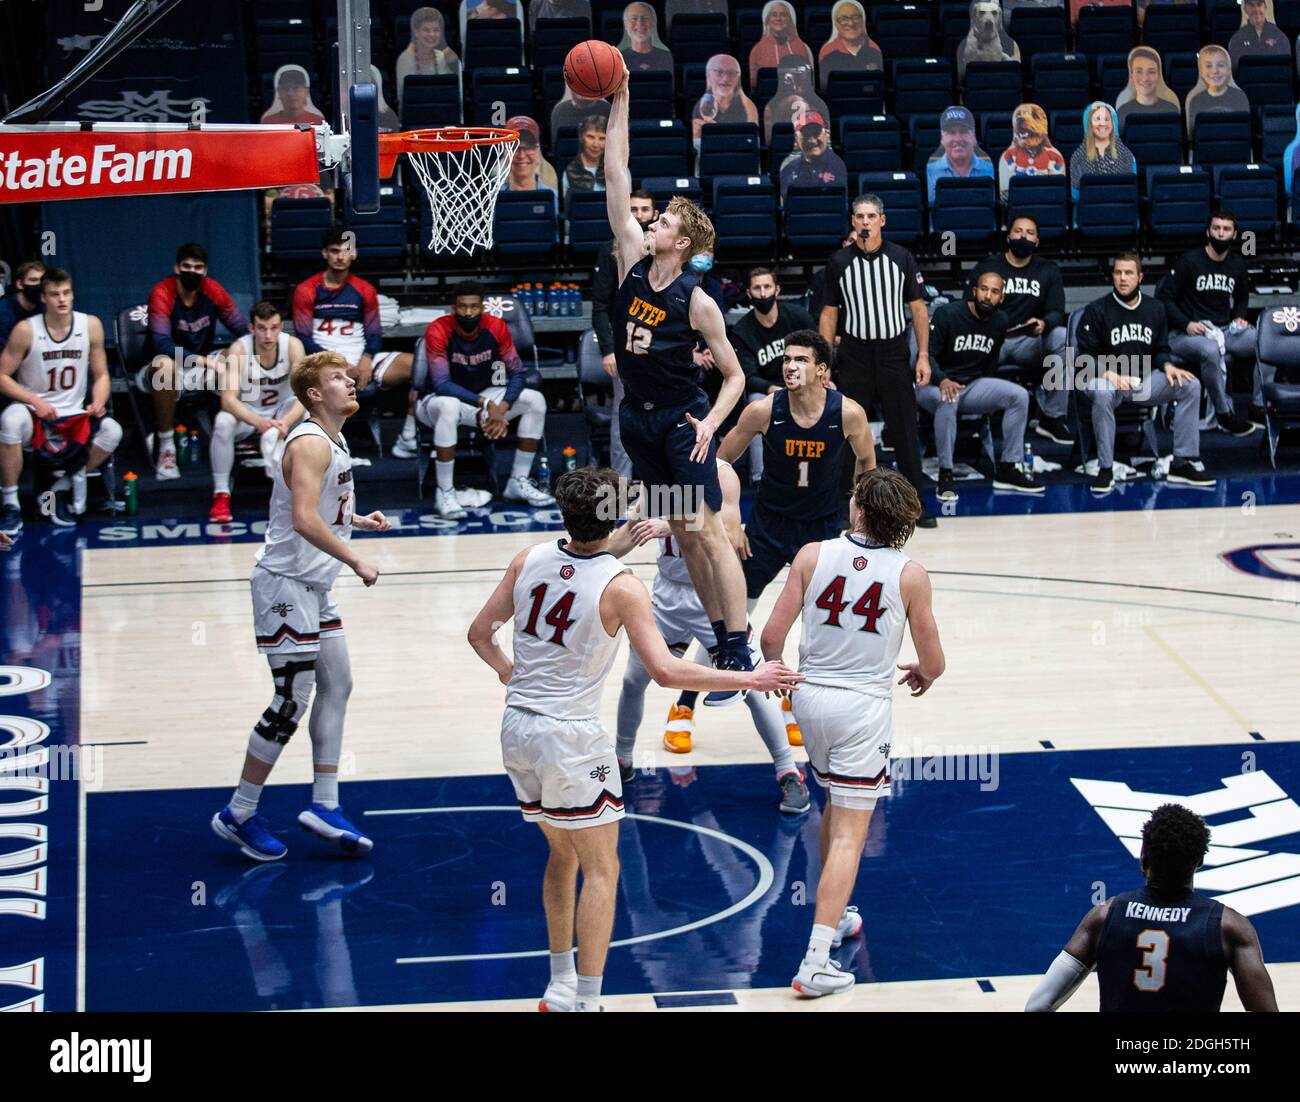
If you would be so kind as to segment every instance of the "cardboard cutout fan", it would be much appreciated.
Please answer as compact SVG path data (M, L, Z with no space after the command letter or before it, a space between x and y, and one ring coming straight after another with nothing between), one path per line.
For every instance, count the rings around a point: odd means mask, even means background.
M1291 46L1286 34L1276 24L1272 0L1244 0L1242 7L1242 26L1231 37L1228 47L1234 72L1242 58L1248 56L1291 56Z
M1121 128L1128 117L1136 114L1181 113L1181 106L1178 96L1164 81L1161 58L1157 51L1147 46L1139 46L1130 51L1128 58L1129 82L1117 96L1115 104Z
M624 35L618 46L630 72L673 71L674 66L673 56L659 37L657 15L653 6L640 0L626 5L623 14Z
M794 6L786 0L770 0L763 8L762 17L764 34L751 49L749 57L749 72L750 88L756 88L758 81L759 68L777 68L784 57L795 56L805 59L811 64L813 59L811 48L799 37Z
M505 128L517 131L520 136L519 146L513 156L510 174L503 186L503 190L521 191L549 189L558 193L558 179L555 169L542 157L540 145L540 128L537 122L529 116L522 115L509 118L504 124Z
M719 54L710 58L706 67L706 90L692 110L692 127L693 139L698 144L702 128L713 123L759 123L758 107L741 91L741 67L739 61L731 55Z
M964 106L949 106L940 116L941 144L930 157L926 166L928 202L934 203L937 181L944 178L995 177L993 161L976 142L974 115Z
M838 70L861 71L883 69L883 57L878 45L869 37L864 9L858 0L839 0L832 9L833 34L819 50L818 65L821 89L826 89L830 73Z
M410 17L411 40L398 56L396 63L396 100L400 106L405 78L414 75L446 75L459 73L461 66L459 56L448 44L444 16L438 9L428 6L417 8Z
M261 117L260 124L289 124L320 125L325 121L323 115L312 101L310 79L306 70L300 65L291 64L282 66L274 73L275 100Z
M799 56L786 55L777 66L778 85L776 94L767 102L764 113L764 128L765 142L770 145L774 126L778 123L787 122L793 124L797 115L810 111L820 114L828 127L832 121L827 103L816 93L812 61Z
M1085 108L1083 114L1084 140L1070 158L1070 179L1072 196L1077 200L1081 178L1086 175L1136 175L1136 161L1131 151L1119 139L1118 113L1114 107L1103 101L1095 101Z
M1063 175L1067 169L1064 157L1053 145L1050 139L1047 114L1041 106L1031 103L1018 105L1013 115L1012 143L1001 155L998 166L999 196L1005 201L1008 195L1010 181L1013 176L1036 176Z
M1293 182L1295 178L1297 168L1300 167L1300 104L1296 106L1295 116L1297 125L1296 136L1286 148L1283 161L1285 193L1288 198L1293 195Z
M1205 111L1235 112L1250 112L1249 99L1232 78L1231 60L1228 51L1220 46L1212 45L1203 47L1197 55L1199 76L1199 81L1188 95L1186 103L1186 118L1188 135L1193 135L1196 117Z
M607 119L611 108L610 101L603 99L591 100L577 96L566 84L564 94L552 110L550 122L552 142L556 137L560 129L567 127L579 127L587 117L596 113Z
M970 18L970 30L958 46L956 58L958 79L964 80L967 65L972 62L1004 62L1020 60L1019 47L1006 31L1003 24L1003 12L1000 0L972 0L969 10Z
M848 173L843 160L831 149L829 129L823 116L814 111L808 111L795 118L795 151L782 162L779 175L782 203L791 185L827 185L847 187Z

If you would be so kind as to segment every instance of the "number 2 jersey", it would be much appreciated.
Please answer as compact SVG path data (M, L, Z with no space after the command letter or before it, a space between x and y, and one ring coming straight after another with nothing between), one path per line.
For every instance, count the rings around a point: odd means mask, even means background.
M21 361L17 374L18 382L51 404L62 418L82 412L87 392L90 345L87 314L74 311L68 334L60 341L50 335L44 315L39 314L28 319L32 330L32 342L26 357Z
M1172 896L1158 896L1146 887L1140 890L1115 896L1107 913L1097 951L1097 964L1101 1012L1218 1012L1226 985L1227 966L1221 939L1223 904L1190 891Z
M327 591L332 586L342 565L339 560L318 549L294 530L291 493L281 464L275 471L268 523L264 543L257 556L257 563L266 570ZM345 441L332 438L321 425L307 416L293 428L286 439L286 454L295 441L304 435L316 435L326 440L331 449L330 463L322 479L317 507L319 515L335 536L346 544L351 539L351 521L354 510L353 483L350 454Z
M633 265L617 291L611 316L615 336L617 369L628 395L635 401L663 407L689 404L704 395L697 381L698 371L693 358L697 337L689 318L690 299L700 279L686 270L660 292L652 289L649 278L653 257L647 256Z
M809 683L849 689L890 699L906 616L900 585L901 572L910 560L903 552L890 548L869 546L860 535L848 534L820 543L817 563L804 597L799 669Z
M253 335L249 334L235 342L241 347L244 356L239 395L240 401L263 416L270 418L291 408L294 396L289 383L290 367L288 356L290 335L282 333L278 338L276 360L270 368L264 366L258 356Z
M604 684L618 651L618 635L610 636L605 629L598 606L609 581L630 569L608 551L586 557L567 550L562 538L535 546L527 556L514 587L513 673L507 689L506 704L560 720L590 719L598 714Z

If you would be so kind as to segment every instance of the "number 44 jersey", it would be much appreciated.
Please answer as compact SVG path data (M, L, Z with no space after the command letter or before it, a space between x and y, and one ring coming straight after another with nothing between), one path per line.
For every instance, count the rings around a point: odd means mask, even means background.
M563 538L535 546L527 556L514 587L513 673L507 689L506 704L556 719L579 720L598 715L603 687L618 651L618 635L607 634L600 615L600 601L609 581L629 569L610 552L582 556L566 549Z

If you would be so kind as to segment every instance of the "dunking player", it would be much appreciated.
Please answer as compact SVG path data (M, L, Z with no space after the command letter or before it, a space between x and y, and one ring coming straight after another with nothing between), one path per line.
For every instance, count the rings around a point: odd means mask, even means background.
M222 409L214 419L210 454L214 489L209 519L215 523L231 522L230 487L236 444L256 431L268 478L273 478L275 466L289 432L306 412L290 388L290 368L306 356L301 340L284 332L280 309L267 300L251 308L252 332L236 340L227 351L221 398Z
M378 580L379 571L350 548L351 529L386 531L391 525L381 512L356 516L350 454L341 434L345 420L359 409L349 363L338 353L320 352L306 357L291 369L291 386L308 415L288 434L283 459L275 477L266 537L250 579L258 650L268 657L275 688L273 701L249 737L243 773L230 803L212 818L213 830L256 861L281 859L287 851L257 812L262 788L316 690L309 723L314 773L312 803L297 819L304 828L332 842L345 853L368 854L373 843L345 818L338 801L338 768L346 706L352 683L347 647L331 588L341 566L347 564L368 588Z
M1193 877L1210 845L1210 831L1201 817L1179 804L1159 806L1143 826L1139 866L1147 884L1138 891L1118 894L1091 909L1028 1000L1026 1011L1055 1011L1069 999L1096 964L1102 1012L1218 1012L1230 970L1239 996L1246 1011L1278 1011L1277 1003L1253 924L1236 910L1192 891Z
M794 703L814 776L828 792L821 825L821 869L812 934L792 987L811 997L849 991L856 978L829 959L829 951L862 929L857 908L848 908L876 799L889 794L888 752L891 735L891 682L907 623L920 661L899 666L914 697L922 695L944 671L945 662L932 610L929 574L901 551L921 513L920 499L908 479L892 470L874 469L857 477L850 509L851 532L801 548L762 635L763 655L779 659L794 619L803 616L799 668L807 678Z
M631 538L616 538L620 554L653 535L659 542L658 572L652 589L652 607L656 627L675 655L684 656L692 640L697 640L697 661L710 657L714 646L712 630L666 522L656 519L629 523ZM777 700L761 694L745 694L756 729L772 756L781 795L779 811L798 816L812 809L808 791L790 749ZM632 764L635 742L644 711L644 697L651 675L634 651L630 653L619 696L616 750L623 782L628 783L636 776ZM718 476L724 500L720 516L730 543L738 549L744 542L740 510L741 482L729 463L718 461ZM663 745L672 753L690 752L692 731L682 726L679 704L672 707ZM683 693L693 701L697 692Z
M598 716L603 685L617 653L619 632L626 626L630 645L658 683L672 687L752 689L763 692L791 688L799 678L780 663L766 663L746 672L718 672L674 657L656 630L648 593L609 548L622 485L615 471L584 467L560 477L555 494L569 539L550 540L519 552L469 629L468 642L508 688L501 732L504 763L525 819L539 824L551 850L543 886L552 975L539 1009L599 1011L600 986L614 917L618 876L618 822L623 816L622 786L615 749ZM496 628L513 617L513 662L494 640ZM584 875L581 895L575 899L578 870ZM573 957L575 920L578 948L576 972ZM622 537L633 538L625 524Z
M682 267L695 254L712 252L715 232L706 215L693 203L676 196L646 231L630 214L628 77L627 73L614 97L607 125L605 176L608 215L617 245L619 287L611 317L615 329L617 370L626 392L619 410L621 440L632 463L633 476L650 490L652 512L661 511L664 492L682 498L667 518L714 632L719 669L746 670L753 667L745 629L744 578L735 554L731 553L718 515L722 502L715 461L715 433L744 392L744 375L727 337L722 313L694 275ZM712 410L697 381L693 352L702 336L724 381Z

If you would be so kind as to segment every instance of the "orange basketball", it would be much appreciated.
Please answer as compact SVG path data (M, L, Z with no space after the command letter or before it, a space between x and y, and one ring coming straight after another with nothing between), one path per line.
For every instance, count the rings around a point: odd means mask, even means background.
M622 82L625 66L622 56L615 47L601 40L588 40L575 45L567 55L563 69L566 83L576 96L587 99L602 99L612 96Z

